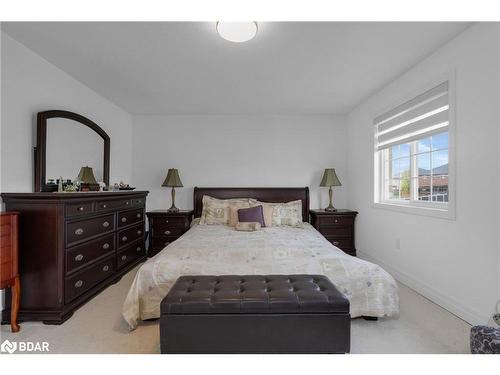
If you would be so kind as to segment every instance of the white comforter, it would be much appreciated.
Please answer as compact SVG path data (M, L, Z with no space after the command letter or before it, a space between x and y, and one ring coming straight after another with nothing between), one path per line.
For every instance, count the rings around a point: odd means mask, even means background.
M350 301L350 312L352 317L364 316L396 316L399 311L398 289L395 280L379 266L346 254L331 244L309 224L304 224L304 228L282 227L264 228L255 232L242 232L228 226L216 225L195 225L180 238L142 265L139 269L123 305L123 316L132 330L137 326L138 321L160 317L160 303L178 277L182 275L267 274L322 274L327 276Z

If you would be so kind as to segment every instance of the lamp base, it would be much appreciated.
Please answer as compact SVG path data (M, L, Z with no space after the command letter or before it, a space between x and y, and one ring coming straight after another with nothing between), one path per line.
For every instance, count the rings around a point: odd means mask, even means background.
M171 212L178 212L179 210L180 209L174 206L173 206L171 207L166 211Z
M332 206L329 206L324 209L324 210L328 212L334 212L338 210L336 208Z

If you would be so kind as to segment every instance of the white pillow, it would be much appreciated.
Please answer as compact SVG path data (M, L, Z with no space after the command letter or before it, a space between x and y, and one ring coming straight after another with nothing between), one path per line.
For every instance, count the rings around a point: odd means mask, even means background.
M274 206L272 224L274 226L302 226L302 200L297 200L286 203L282 203Z

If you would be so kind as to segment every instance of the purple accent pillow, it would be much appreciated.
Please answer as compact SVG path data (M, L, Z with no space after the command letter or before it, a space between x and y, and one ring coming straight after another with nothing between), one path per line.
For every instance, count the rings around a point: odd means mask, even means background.
M239 209L238 210L238 218L239 222L257 222L261 224L261 227L265 227L265 225L263 213L263 207L261 206L257 206L255 207Z

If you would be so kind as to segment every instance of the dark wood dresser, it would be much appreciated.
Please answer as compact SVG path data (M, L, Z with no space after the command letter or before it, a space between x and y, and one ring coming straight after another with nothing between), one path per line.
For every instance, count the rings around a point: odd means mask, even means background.
M339 209L336 211L314 210L310 210L311 224L328 240L335 246L339 248L349 255L356 256L355 242L354 237L354 225L357 212L343 209Z
M136 264L145 259L144 213L147 191L131 192L42 193L2 193L1 196L7 209L19 212L19 227L22 234L19 239L19 263L22 293L19 314L19 321L39 320L47 324L60 324L70 317L77 308L107 286L117 281ZM2 313L2 322L9 322L11 306L7 297L6 308Z
M149 225L149 241L148 256L151 257L155 255L170 243L177 239L189 229L194 210L180 210L176 212L171 212L164 210L154 210L147 213Z
M18 332L20 328L17 322L17 318L20 299L20 282L18 268L18 212L0 212L0 289L11 288L11 314L10 319L12 332Z

